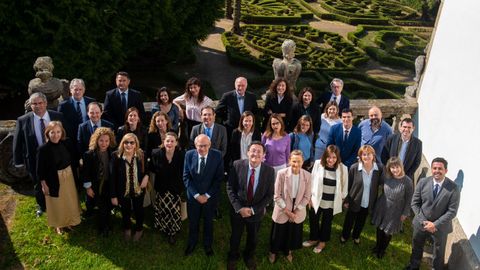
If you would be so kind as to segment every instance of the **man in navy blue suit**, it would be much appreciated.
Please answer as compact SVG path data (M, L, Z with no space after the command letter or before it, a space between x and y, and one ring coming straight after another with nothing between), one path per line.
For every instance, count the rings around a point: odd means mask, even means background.
M361 141L361 132L359 128L353 125L353 111L350 109L344 109L342 112L342 123L337 124L333 126L330 130L327 145L335 145L339 148L342 162L344 164L349 168L353 164L357 161L358 151L360 147Z
M46 125L47 126L50 121L58 121L65 122L62 114L55 111L47 110L47 97L42 93L38 92L32 94L29 99L30 104L32 111L18 118L16 122L16 127L13 144L13 153L14 163L16 167L21 167L25 166L34 184L35 196L38 207L36 214L38 216L42 215L46 208L45 199L40 182L39 181L36 173L37 163L37 148L43 144L44 144L46 139L44 134Z
M99 127L106 127L112 129L114 132L114 125L110 122L106 120L101 120L102 112L102 108L100 103L96 102L91 102L88 107L88 111L87 112L89 119L83 123L79 126L77 135L76 136L78 142L77 144L77 148L82 157L87 150L89 146L90 138L94 131Z
M330 101L334 101L338 104L339 108L339 115L341 115L341 113L344 109L348 109L350 108L350 104L349 99L345 96L341 94L343 90L344 83L343 80L342 80L338 78L334 78L330 83L330 87L331 91L323 93L317 100L317 103L320 107L322 112L323 112L325 105Z
M121 126L125 123L125 114L129 107L135 107L139 110L140 116L139 114L140 120L144 123L146 123L146 115L143 104L143 99L140 92L133 89L129 89L130 77L128 73L121 71L116 74L116 84L117 88L107 91L104 104L104 113L103 115L104 119L114 124L115 130Z
M212 247L213 239L213 220L219 193L220 184L223 179L224 172L222 154L219 150L210 149L211 144L208 136L204 134L200 134L195 139L195 149L189 150L185 156L183 178L187 193L187 209L189 220L189 229L188 244L184 254L188 256L192 254L198 241L199 226L201 215L203 215L204 223L204 248L207 256L213 256L213 251Z

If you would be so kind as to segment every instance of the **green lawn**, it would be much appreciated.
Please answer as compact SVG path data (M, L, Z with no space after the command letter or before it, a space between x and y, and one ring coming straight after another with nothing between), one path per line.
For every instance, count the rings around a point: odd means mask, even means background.
M46 217L34 218L35 198L18 195L16 214L10 234L11 245L6 245L4 266L0 265L0 269L10 269L17 259L28 269L226 269L226 258L229 247L230 226L226 196L223 201L223 218L215 222L214 256L210 258L205 255L200 243L192 256L186 258L183 254L186 243L188 223L184 223L177 244L172 248L161 234L152 229L152 212L150 208L146 209L146 228L140 243L124 242L120 226L121 220L119 214L113 219L115 225L113 235L107 238L97 237L94 220L83 220L81 225L77 226L74 231L61 236L54 233L54 229L46 227ZM266 216L262 224L260 241L257 250L258 269L402 269L408 261L410 250L411 229L410 222L406 223L405 232L394 236L384 259L378 259L370 254L370 250L375 242L375 228L367 224L362 235L360 247L350 241L342 246L338 240L343 220L343 215L337 215L334 219L332 240L321 254L314 254L311 248L294 251L294 261L291 265L282 255L273 266L268 261L267 256L271 223L270 216ZM304 226L304 239L308 236L308 220ZM244 268L243 260L238 262L239 270Z

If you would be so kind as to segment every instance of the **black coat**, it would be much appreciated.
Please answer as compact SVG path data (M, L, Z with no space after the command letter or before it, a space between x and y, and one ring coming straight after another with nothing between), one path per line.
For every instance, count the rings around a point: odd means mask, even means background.
M232 132L230 143L229 146L229 151L232 162L233 162L240 159L241 157L241 152L240 145L242 133L240 130L236 129ZM254 129L252 136L252 141L261 141L261 132L256 129Z
M74 143L76 142L79 125L85 122L78 119L76 105L72 99L73 98L68 98L60 103L57 110L63 114L65 121L66 119L65 128L67 137L71 138ZM95 100L95 99L85 96L84 95L85 111L88 112L87 108L89 104Z
M105 179L104 185L102 189L102 194L100 194L99 189L99 180L98 178L100 159L97 151L93 150L88 150L90 151L85 152L83 156L82 181L84 183L90 182L92 184L92 188L95 193L103 196L110 197L110 185L108 181L109 179ZM109 163L105 170L109 170L110 168L112 150L109 148L108 153Z
M110 163L110 176L109 180L110 186L110 194L111 198L123 198L126 190L127 174L125 161L122 157L118 157L118 152L116 151L112 153ZM147 172L146 168L147 164L145 164L142 153L142 158L136 158L137 170L137 175L138 185L140 185L143 178Z
M166 157L166 152L164 147L159 149L155 149L152 151L149 170L155 174L155 178L154 187L156 191L163 194L168 191L174 194L180 195L184 189L183 176L183 172L185 152L177 149L175 151L171 162L169 163Z
M117 88L107 91L104 104L104 112L102 118L107 120L114 124L115 128L117 128L123 125L125 121L125 116L126 110L121 105L121 97ZM140 115L139 115L141 122L146 122L146 115L143 103L143 98L140 92L133 89L128 89L128 101L127 108L136 107L139 111Z
M215 110L217 117L221 118L223 125L227 127L232 129L238 127L241 114L239 110L237 98L236 90L235 90L224 93L217 106ZM256 99L256 95L246 90L244 98L244 111L249 111L255 114L259 111Z
M290 130L294 131L293 130L297 124L299 119L304 115L309 115L312 119L314 135L319 133L321 120L320 115L321 115L319 107L317 104L312 102L309 107L305 108L301 102L297 102L299 103L294 104L292 110L290 124Z

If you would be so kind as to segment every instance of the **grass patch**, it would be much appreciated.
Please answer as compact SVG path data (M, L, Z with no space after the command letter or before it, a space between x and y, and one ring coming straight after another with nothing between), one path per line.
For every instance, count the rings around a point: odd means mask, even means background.
M225 269L231 229L226 196L222 199L222 219L215 221L214 236L214 257L206 258L200 241L192 257L184 257L183 252L186 245L188 223L184 222L177 244L171 247L160 233L152 229L152 212L150 208L146 209L146 226L142 240L138 243L124 243L120 226L121 222L119 214L113 218L114 232L109 238L97 237L94 220L84 220L74 231L64 235L56 235L54 230L46 227L46 217L35 218L33 214L35 209L35 199L17 194L17 208L13 227L10 233L12 245L2 254L15 254L26 269ZM290 265L282 255L273 266L268 262L267 255L269 244L269 234L271 226L271 214L264 218L261 228L260 238L256 253L257 255L258 269L401 269L408 261L410 252L411 232L411 223L406 221L405 232L394 236L385 256L381 261L371 255L370 248L375 244L375 228L367 223L362 236L359 248L350 241L342 246L338 240L343 222L344 214L335 216L332 231L332 239L321 254L314 254L309 247L294 252L294 263ZM309 228L308 221L304 223L304 240L308 237ZM7 259L1 269L8 269L12 267L12 262ZM239 270L244 267L243 261L239 261Z

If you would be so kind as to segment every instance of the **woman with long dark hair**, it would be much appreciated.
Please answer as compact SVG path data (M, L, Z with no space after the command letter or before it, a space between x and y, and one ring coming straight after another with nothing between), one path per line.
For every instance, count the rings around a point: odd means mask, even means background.
M152 108L152 115L159 111L166 113L170 119L172 127L171 128L174 132L178 132L179 123L180 119L180 108L176 104L172 102L171 93L168 88L164 86L157 90L156 99L157 103Z
M125 115L125 121L124 125L118 128L116 134L116 140L117 142L121 141L124 135L128 133L132 133L136 135L140 143L139 148L145 149L146 140L147 132L145 128L143 127L142 122L143 119L140 118L139 110L135 107L130 107L127 111Z
M267 91L264 110L264 122L263 129L269 128L267 122L272 114L276 114L280 116L285 124L285 130L290 132L290 121L291 113L293 102L293 96L286 80L286 79L280 77L274 80L271 84L268 91Z

